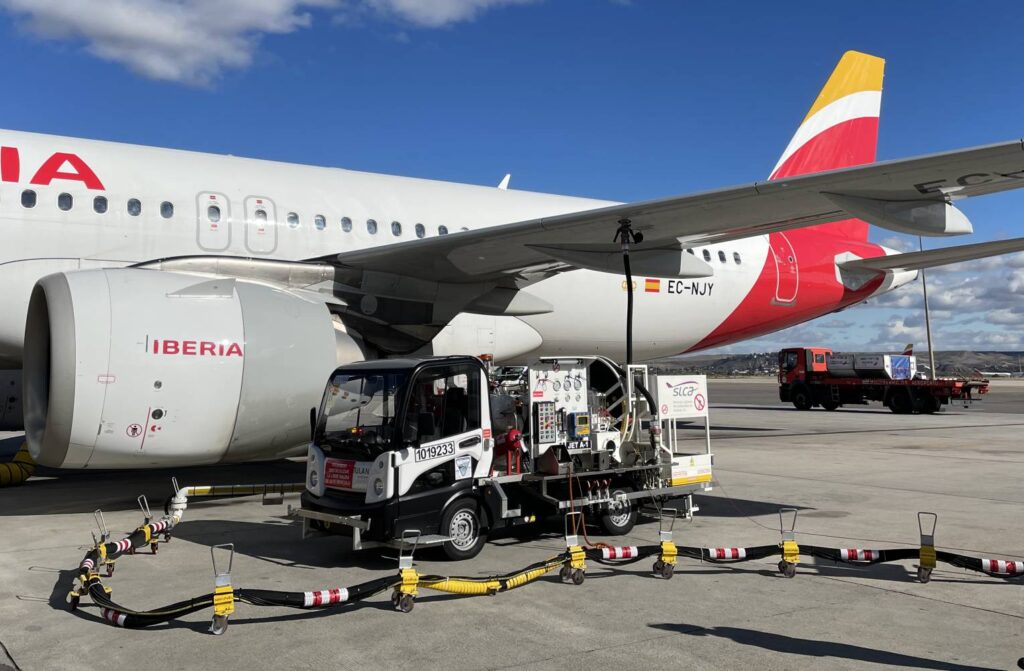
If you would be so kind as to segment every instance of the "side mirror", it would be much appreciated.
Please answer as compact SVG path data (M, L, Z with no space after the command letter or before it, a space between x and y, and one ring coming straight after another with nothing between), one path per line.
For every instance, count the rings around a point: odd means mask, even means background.
M310 435L310 442L314 441L315 437L317 421L317 411L315 407L311 407L309 413Z

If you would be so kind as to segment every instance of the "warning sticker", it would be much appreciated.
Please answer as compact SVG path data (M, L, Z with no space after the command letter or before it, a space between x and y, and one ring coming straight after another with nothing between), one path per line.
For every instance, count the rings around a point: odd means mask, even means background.
M472 475L472 457L469 455L462 455L455 458L455 479L460 480L470 478Z
M687 375L685 376L658 376L656 384L660 419L666 419L706 417L708 412L706 375Z
M327 459L325 465L324 483L326 487L361 491L365 491L371 462L358 462L353 460L335 459Z

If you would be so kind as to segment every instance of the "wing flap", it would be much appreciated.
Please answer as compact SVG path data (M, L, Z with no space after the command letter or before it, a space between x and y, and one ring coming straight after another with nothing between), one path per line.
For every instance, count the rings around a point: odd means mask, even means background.
M688 246L714 243L846 219L852 215L836 203L835 195L892 203L901 201L940 202L1024 187L1024 142L1014 142L840 169L683 196L618 205L463 232L435 238L386 245L334 255L321 259L342 266L396 272L436 281L457 283L500 280L515 276L543 277L572 267L555 262L540 247L566 247L584 241L591 243L611 242L621 219L630 219L635 230L643 231L646 240L637 249ZM923 230L913 233L928 234L936 231Z

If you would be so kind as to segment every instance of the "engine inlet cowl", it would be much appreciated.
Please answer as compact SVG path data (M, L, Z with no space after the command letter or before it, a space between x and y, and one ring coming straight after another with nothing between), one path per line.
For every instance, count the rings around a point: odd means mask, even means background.
M137 269L107 269L58 273L39 280L29 303L24 352L24 393L26 437L33 457L43 465L71 468L132 468L192 465L275 457L303 447L308 439L309 408L319 405L325 380L339 362L363 359L362 346L335 323L325 305L269 286L226 278L206 279L186 274Z

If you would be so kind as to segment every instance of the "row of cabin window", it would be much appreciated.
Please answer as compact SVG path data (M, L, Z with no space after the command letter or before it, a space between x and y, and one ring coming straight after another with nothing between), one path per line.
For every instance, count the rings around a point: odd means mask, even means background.
M27 189L21 193L21 202L24 208L34 208L38 199L35 190ZM73 196L68 193L60 193L57 200L58 208L65 212L73 208ZM108 199L104 196L96 196L93 200L93 208L96 213L102 214L108 211ZM132 197L126 204L128 214L132 216L140 216L142 209L141 201ZM212 222L218 222L221 218L220 206L210 204L207 209L207 219ZM173 203L165 201L160 204L160 215L166 219L173 217L174 209ZM294 212L288 212L286 219L289 227L296 228L300 225L299 215ZM325 216L317 214L314 218L314 224L317 230L324 230L327 224ZM340 226L344 232L351 232L353 225L350 217L342 217ZM367 219L366 226L369 234L376 235L379 224L373 219ZM394 220L391 224L392 234L397 237L402 235L402 224ZM414 228L417 239L425 237L426 230L423 224L417 223ZM268 218L266 210L259 208L254 213L257 220L266 221ZM437 235L447 235L449 231L445 225L439 225Z
M26 189L21 192L21 205L26 208L34 208L37 202L37 195L34 190ZM74 197L67 192L58 194L57 201L58 208L63 211L70 211L74 204ZM107 212L109 206L108 199L104 196L94 196L93 201L93 208L96 213L103 214ZM126 201L126 210L130 216L139 216L142 211L142 205L139 199L133 198ZM174 204L168 201L160 203L160 213L163 218L168 219L172 218L174 213ZM210 209L217 209L216 218L210 217L215 221L219 220L219 209L214 206Z
M297 228L300 224L299 214L290 211L285 218L290 228ZM368 234L376 235L379 229L378 222L372 218L366 220L366 229ZM350 233L353 229L353 220L347 216L340 219L341 228L343 232ZM326 217L318 214L314 216L314 225L317 230L324 230L327 225ZM403 231L402 223L392 220L390 227L393 236L400 237ZM421 222L414 225L414 231L417 238L424 238L427 233L426 228ZM447 235L449 231L448 227L440 224L437 228L437 235ZM255 213L257 218L263 220L267 219L266 211L258 208ZM464 227L460 230L468 231L468 228Z
M702 249L702 256L706 262L710 262L712 258L710 251L707 249ZM718 258L721 263L726 263L727 259L726 254L724 251L719 250L717 254ZM735 252L732 254L735 265L741 265L741 258L739 252ZM692 248L688 248L686 251L692 255L696 255Z

